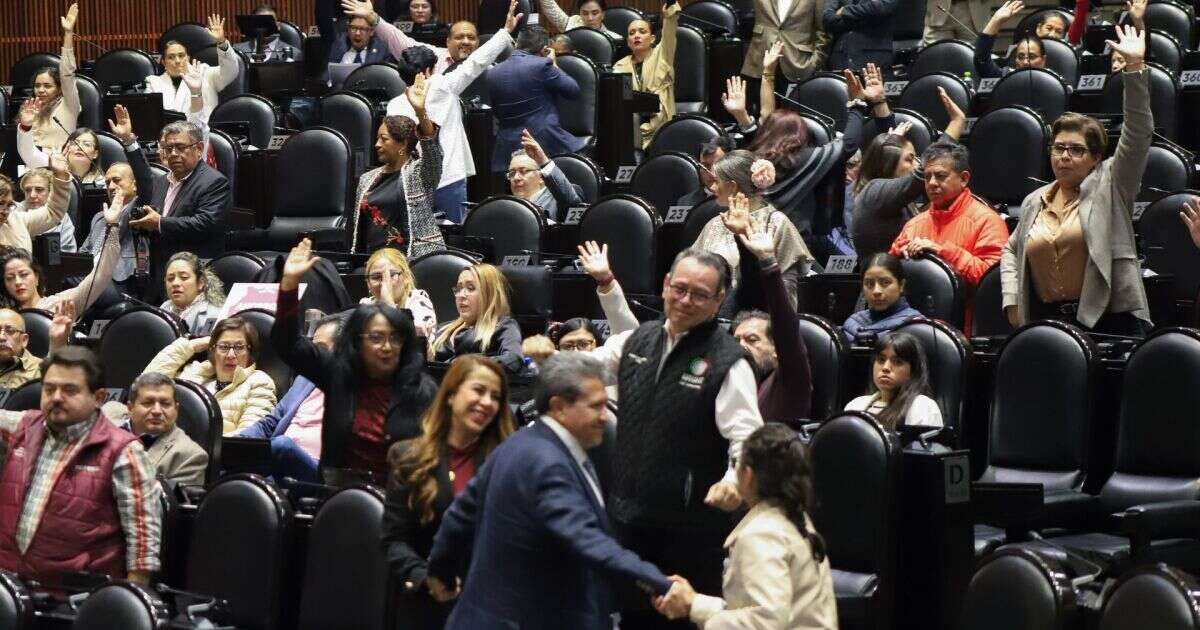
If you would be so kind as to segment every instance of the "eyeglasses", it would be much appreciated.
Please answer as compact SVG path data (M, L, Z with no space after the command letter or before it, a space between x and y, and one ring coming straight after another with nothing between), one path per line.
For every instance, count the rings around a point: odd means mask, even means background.
M359 336L371 345L375 347L382 347L387 343L394 347L398 347L402 344L403 340L400 334L396 333L382 333L376 332L365 333Z
M94 149L96 146L96 142L89 140L73 140L67 144L72 144L82 149Z
M384 278L383 273L372 273L367 276L368 280L373 283L381 283ZM390 271L390 278L397 278L401 276L401 273L398 271Z
M1042 57L1043 56L1039 54L1019 53L1014 58L1019 62L1032 62Z
M560 344L559 349L563 351L588 351L595 348L596 344L595 340L583 339L576 341L564 342Z
M451 289L452 294L456 297L476 291L476 287L468 287L465 286L461 287L455 287Z
M169 144L160 144L159 146L160 152L165 155L182 154L189 149L198 145L202 142L194 142L192 143L183 145Z
M677 300L681 300L688 296L692 302L697 304L701 304L713 299L716 296L700 291L692 290L685 286L681 285L671 284L669 287L672 296Z
M238 344L220 343L215 346L218 353L235 356L239 356L247 352L248 348L245 344Z
M21 330L11 326L4 326L0 328L0 335L3 335L5 337L13 337L19 334L25 334L26 330Z
M1085 145L1071 144L1053 143L1048 147L1052 156L1057 157L1068 154L1073 158L1078 159L1083 157L1090 152Z
M511 180L519 177L523 177L528 175L537 171L533 169L513 169L506 172L506 178Z
M346 29L350 32L361 33L370 33L375 29L368 27L359 27L351 26Z

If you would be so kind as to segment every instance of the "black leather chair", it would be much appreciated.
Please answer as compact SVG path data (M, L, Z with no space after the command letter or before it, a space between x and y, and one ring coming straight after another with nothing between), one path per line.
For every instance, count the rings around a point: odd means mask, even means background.
M208 266L218 278L227 291L234 284L253 282L255 276L267 264L262 258L249 252L234 251L226 253L210 261Z
M351 147L345 136L335 130L324 127L313 127L291 136L279 151L276 162L276 193L274 215L267 229L267 248L276 251L285 252L295 245L301 232L346 228L345 209L350 202Z
M736 37L740 29L740 25L737 11L733 6L722 0L702 0L690 4L683 8L680 23L684 25L691 25L715 37L723 36Z
M407 85L400 75L396 66L390 63L373 63L365 64L351 72L346 78L341 89L359 93L374 103L384 103L404 93Z
M820 421L838 414L844 408L843 393L847 363L848 350L845 338L833 323L820 316L806 313L799 313L800 335L808 352L812 378L812 394L810 415L812 420Z
M389 589L389 568L385 554L381 552L384 498L379 489L368 486L343 488L325 500L314 517L308 536L308 548L297 627L303 630L314 630L330 628L352 628L364 630L384 630L393 626L387 624L393 592Z
M115 628L126 630L159 630L166 627L171 617L168 607L153 590L130 582L118 581L108 583L93 589L75 612L73 622L71 626L73 630L109 630Z
M499 267L510 285L510 307L513 319L517 321L520 326L523 337L545 333L552 315L553 301L553 277L550 267L537 265L523 266L503 266Z
M177 426L209 454L209 463L205 477L206 486L216 481L220 471L220 450L223 427L223 418L218 402L210 392L198 384L176 378L174 380L176 401L178 409Z
M235 475L221 480L205 494L196 513L189 553L185 588L189 591L214 596L228 601L228 623L240 627L274 630L281 628L282 598L291 535L292 511L289 503L275 487L256 475Z
M897 547L895 542L898 510L897 501L899 476L900 446L896 435L885 430L870 416L857 412L844 412L823 423L813 436L809 451L813 474L815 499L814 524L824 539L833 574L833 584L837 602L839 627L845 630L890 628L895 602Z
M216 42L205 26L197 22L182 22L167 29L157 40L156 49L159 53L163 52L165 44L170 41L177 41L185 47L191 57L214 67L218 65Z
M702 29L682 23L677 28L677 48L675 70L675 97L677 113L688 113L705 114L708 108L708 83L709 67L707 51L707 37Z
M35 379L24 384L12 391L8 397L3 401L3 409L7 411L21 411L36 410L40 409L41 391L41 379Z
M463 223L463 232L466 236L483 237L492 239L496 263L502 262L506 256L521 255L531 255L535 264L538 259L538 254L528 254L523 250L543 251L542 241L546 226L546 221L542 212L530 202L513 196L503 195L490 198L481 203L468 214Z
M946 321L961 330L963 323L964 290L961 278L949 265L935 255L924 254L916 258L901 260L907 279L905 283L904 294L911 306L920 311L927 317Z
M690 247L697 239L706 224L724 210L717 203L715 198L710 198L693 207L684 223L679 242L682 248ZM663 252L664 257L672 258L679 252Z
M111 166L116 163L127 161L125 154L123 145L111 133L96 129L95 134L97 139L100 165L100 167L104 172Z
M928 74L943 72L959 77L963 76L967 72L974 72L974 48L972 44L959 40L940 40L922 49L909 69L910 80L915 80Z
M226 132L216 129L209 129L209 144L213 151L218 171L225 175L231 191L237 191L237 167L241 152L240 145Z
M213 111L210 117L210 125L217 126L221 123L249 123L249 143L261 149L268 146L278 123L278 112L276 107L264 97L253 94L243 94L222 102Z
M371 161L376 133L372 104L366 98L355 92L337 92L323 97L321 103L322 121L324 125L341 133L349 141L353 157L352 181L357 182L357 178L366 170Z
M556 99L556 105L559 115L560 123L564 130L590 143L597 132L597 123L596 100L600 71L599 67L589 58L574 54L557 56L557 64L560 70L572 77L580 87L580 97L574 100Z
M27 630L33 628L34 612L33 601L28 589L22 580L14 573L0 570L0 627L15 630Z
M971 87L959 76L944 71L927 73L909 82L901 93L897 103L899 107L919 112L928 118L938 130L944 129L948 123L949 119L941 102L938 88L944 89L949 97L965 112L969 111L971 99Z
M833 127L838 131L844 130L847 116L846 104L848 95L845 78L841 74L828 72L819 72L802 82L795 85L787 95L792 99L809 107L832 119L834 123Z
M646 16L640 11L634 8L626 6L613 6L605 8L603 23L606 28L623 36L628 32L628 25L635 20L645 20Z
M1046 121L1053 121L1069 109L1070 87L1055 73L1042 68L1028 68L1010 72L996 84L991 95L991 107L996 108L1012 105L1020 105L1032 108Z
M1170 33L1151 31L1147 40L1148 54L1150 59L1177 75L1182 69L1185 51L1185 46Z
M458 316L454 298L451 292L456 285L459 274L465 269L473 265L475 261L462 254L448 251L438 251L426 254L412 261L410 265L415 281L415 285L429 294L439 323L451 321Z
M277 26L279 30L279 37L283 42L288 44L299 50L303 49L306 37L303 31L295 24L289 21L283 20L277 20Z
M1082 626L1078 612L1085 605L1073 580L1090 576L1089 567L1083 561L1060 554L1043 554L1024 549L1005 549L983 560L977 568L967 588L962 607L961 627L982 630L1057 630Z
M893 115L897 125L907 121L913 126L905 136L913 145L917 155L921 155L927 147L935 141L939 135L939 131L931 120L921 113L908 109L894 109ZM878 135L887 133L888 129L880 129L876 119L870 117L864 125L864 138L872 138Z
M680 152L689 155L697 155L700 145L725 135L724 130L710 118L692 114L680 114L660 127L646 150L646 158L668 152Z
M1185 202L1195 197L1197 193L1192 190L1169 195L1151 204L1143 213L1138 224L1138 230L1143 239L1146 252L1145 266L1160 274L1170 274L1174 276L1174 299L1179 300L1191 300L1200 290L1200 255L1180 221L1179 214Z
M657 295L660 291L661 277L657 277L656 269L658 233L662 224L661 216L644 200L633 195L616 194L601 198L584 213L579 225L579 237L581 242L593 240L599 243L607 243L610 251L609 258L613 273L627 295Z
M557 154L551 158L571 183L579 186L582 191L582 199L589 204L593 203L599 198L604 182L604 175L603 168L590 158L574 153Z
M116 48L103 54L95 60L92 76L106 93L124 93L138 88L144 85L146 77L156 74L153 60L143 51L131 48Z
M1079 77L1081 60L1075 48L1065 41L1046 37L1043 41L1046 57L1045 67L1059 74L1067 85L1072 86L1076 85Z
M1006 337L1014 331L1004 312L1000 270L1000 265L995 265L982 277L975 293L973 307L972 338L993 337Z
M1173 74L1167 69L1155 63L1148 63L1147 70L1150 74L1151 109L1153 114L1155 129L1173 141L1179 137L1179 124L1180 116L1179 89ZM1100 108L1102 112L1113 113L1121 113L1123 101L1123 85L1121 72L1110 76L1104 86Z
M103 117L102 108L102 90L93 79L84 75L76 75L76 82L81 108L76 124L81 127L85 126L94 129L103 129L107 127Z
M1145 170L1143 175L1139 197L1152 195L1151 200L1167 192L1183 191L1191 186L1194 163L1194 157L1184 149L1172 143L1159 141L1150 147Z
M575 53L586 57L599 66L611 67L616 60L616 53L614 44L611 38L599 31L588 27L577 27L564 32L570 40L574 48Z
M33 81L37 73L46 68L58 68L60 61L60 56L56 54L47 52L35 52L22 57L11 67L9 80L13 87L14 95L32 94Z
M275 316L273 311L259 308L254 308L238 311L237 316L255 328L259 338L258 354L255 364L258 369L270 375L275 384L276 392L280 395L289 390L293 375L291 367L278 355L274 344L270 342L270 335L275 322Z
M104 368L105 386L111 388L127 388L161 350L184 334L182 322L161 309L146 306L132 308L112 319L102 334L97 352L98 357ZM130 342L137 339L137 343Z
M942 321L917 318L907 322L894 330L913 335L923 347L928 363L928 380L933 393L932 398L937 402L942 414L944 426L961 436L964 403L973 365L973 356L970 343L959 330Z
M974 192L994 204L1003 204L1018 210L1026 195L1041 185L1029 178L1047 180L1049 130L1039 115L1027 107L1009 106L990 111L979 118L971 130L970 170L972 174L971 187Z
M642 162L633 173L630 192L650 202L662 216L666 216L668 209L676 203L678 199L691 192L701 185L699 163L689 155L681 152L669 152L656 155Z
M1025 15L1018 23L1014 31L1015 36L1018 37L1035 34L1038 24L1049 14L1056 14L1063 18L1069 27L1073 19L1073 11L1069 9L1054 7L1046 7L1031 12Z
M1156 564L1135 569L1122 575L1105 597L1099 623L1099 630L1132 630L1144 628L1153 628L1163 630L1189 630L1200 627L1200 583L1190 574L1164 564Z
M812 146L822 146L829 143L836 135L827 122L807 112L800 112L800 116L802 117L809 135L809 144Z
M1155 6L1147 5L1144 17L1147 29L1154 31L1160 31L1170 35L1185 48L1191 48L1195 40L1194 9L1189 5L1174 1L1151 3ZM1123 22L1129 21L1127 17Z
M26 308L19 311L24 323L28 337L27 350L37 357L45 357L49 350L49 337L53 314L47 310L35 308Z
M248 92L249 90L248 68L251 64L248 54L234 47L233 52L237 60L237 73L234 79L224 88L218 92L218 101L224 102ZM211 65L215 67L219 65L215 52L217 48L210 48L214 53L214 61Z

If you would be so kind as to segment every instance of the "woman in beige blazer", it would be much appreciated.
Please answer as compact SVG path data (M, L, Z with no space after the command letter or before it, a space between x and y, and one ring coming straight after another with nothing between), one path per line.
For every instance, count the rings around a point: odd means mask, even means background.
M626 42L631 53L617 61L612 68L614 72L632 74L632 89L654 93L660 97L659 111L640 124L638 139L642 148L647 147L659 128L675 116L675 96L674 87L675 73L676 35L680 12L679 2L672 2L662 7L662 19L661 42L656 46L657 37L653 34L650 24L644 20L635 20L629 24Z
M673 619L687 617L703 630L836 630L838 624L831 572L823 541L807 517L812 494L809 469L799 436L785 425L770 423L757 430L745 441L736 467L739 492L750 509L724 543L729 555L723 582L723 598L697 594L684 577L670 576L675 583L667 596L655 598L654 605L659 612Z

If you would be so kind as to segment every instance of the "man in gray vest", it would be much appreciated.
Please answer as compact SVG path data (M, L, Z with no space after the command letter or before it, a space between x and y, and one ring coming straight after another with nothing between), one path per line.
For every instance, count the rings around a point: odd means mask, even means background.
M756 378L742 348L715 320L729 281L728 264L715 254L689 248L678 255L663 283L664 318L616 335L592 354L618 376L619 430L613 461L608 509L622 545L669 573L685 576L703 592L720 592L722 583L723 544L733 525L728 513L742 505L731 463L739 455L742 442L763 423L758 407ZM631 598L622 614L622 629L689 627L686 622L668 622L644 604L644 597ZM598 281L602 288L613 281L609 278Z

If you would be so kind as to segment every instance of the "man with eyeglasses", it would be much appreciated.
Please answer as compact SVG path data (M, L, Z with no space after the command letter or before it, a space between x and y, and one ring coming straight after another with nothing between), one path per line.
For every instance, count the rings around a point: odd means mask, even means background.
M376 35L375 24L365 16L347 14L347 19L344 35L339 33L337 9L340 0L318 0L316 7L317 25L323 40L329 43L329 63L354 64L384 63L394 61L393 53Z
M24 321L20 314L10 309L0 309L0 389L14 389L28 382L39 378L41 363L41 359L28 351L27 346L29 339Z
M713 197L713 191L716 179L713 170L714 165L728 153L736 149L736 145L732 138L723 136L701 144L697 156L700 166L700 185L695 189L677 200L676 205L693 207Z
M740 452L743 441L764 423L759 412L756 377L741 345L717 325L715 317L725 297L729 279L729 266L720 256L689 248L678 255L663 282L664 317L614 335L603 346L591 352L617 377L620 428L615 446L608 506L621 544L669 574L685 575L694 583L699 580L715 593L721 589L725 539L733 526L729 514L742 504L731 462ZM622 628L662 627L663 622L641 597L631 598L622 613ZM602 304L616 283L611 272L597 281Z
M179 251L189 251L204 259L211 259L224 252L226 215L231 202L231 192L228 180L220 172L203 161L204 144L201 130L190 122L174 122L163 128L159 140L160 162L168 168L168 175L158 175L152 171L133 131L129 113L122 105L114 108L115 120L108 121L112 131L123 144L141 199L149 199L149 205L141 206L144 216L129 221L129 227L151 237L151 260L147 299L153 302L162 299L164 273L167 259Z

